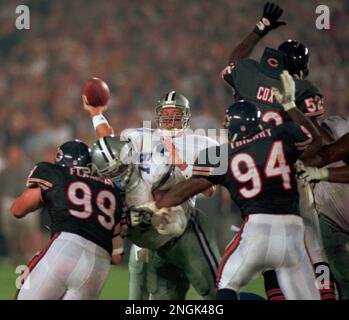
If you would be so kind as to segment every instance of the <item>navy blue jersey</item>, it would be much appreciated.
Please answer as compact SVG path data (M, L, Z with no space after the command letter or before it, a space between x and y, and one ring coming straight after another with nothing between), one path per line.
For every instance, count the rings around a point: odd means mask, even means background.
M82 169L64 167L45 162L41 162L35 166L29 175L27 182L27 187L40 187L45 211L49 214L51 222L51 232L68 232L77 234L93 242L102 247L110 253L112 252L112 242L115 226L120 222L122 207L122 200L118 190L111 180L91 176L83 172Z
M310 135L296 123L286 122L278 126L261 131L251 138L203 150L196 161L193 170L193 178L205 178L214 184L225 186L229 191L233 200L241 210L243 216L256 213L273 214L294 214L299 215L299 200L294 165L303 150L311 141Z
M252 59L241 59L233 65L233 69L231 74L224 77L225 81L233 87L234 95L237 100L243 99L255 104L262 111L262 120L266 123L274 125L279 125L285 120L289 120L281 105L274 99L272 92L272 86L282 90L282 83L279 75L270 76L265 73L262 64ZM318 89L311 82L306 80L294 79L296 88L295 98L295 102L298 108L307 116L317 118L323 116L324 112L322 95Z

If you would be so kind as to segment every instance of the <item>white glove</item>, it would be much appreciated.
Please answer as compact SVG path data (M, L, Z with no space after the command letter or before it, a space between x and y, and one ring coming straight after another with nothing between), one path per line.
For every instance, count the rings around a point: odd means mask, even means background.
M156 203L155 201L151 201L133 208L134 211L143 212L149 213L149 214L153 215L153 214L157 215L161 215L165 213L167 213L171 211L171 208L160 208L162 209L157 208Z
M273 94L277 101L277 102L281 104L286 112L290 110L291 109L296 107L295 100L295 83L292 77L288 72L289 71L285 70L281 73L280 77L282 82L283 88L282 92L280 92L277 88L273 87L272 90Z
M163 213L161 216L162 223L161 223L156 226L154 226L160 235L171 235L177 237L178 237L184 233L188 221L183 210L181 206L177 206L172 208L171 213Z
M329 175L329 171L328 168L305 167L304 167L303 169L298 176L298 179L303 180L304 185L306 185L310 183L311 182L324 181L328 180Z
M135 209L140 210L146 211L154 213L159 210L156 206L155 201L151 201L135 207Z

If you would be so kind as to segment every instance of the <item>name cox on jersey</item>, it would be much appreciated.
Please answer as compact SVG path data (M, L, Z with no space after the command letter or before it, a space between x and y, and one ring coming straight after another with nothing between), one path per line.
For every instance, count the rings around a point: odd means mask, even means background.
M259 100L270 103L274 103L273 95L272 90L272 89L267 87L259 86L257 92L256 98Z
M272 123L276 126L277 126L283 123L283 118L281 114L274 110L270 110L262 114L262 121L269 124ZM259 86L257 92L256 98L261 101L270 103L274 103L272 89L267 87Z

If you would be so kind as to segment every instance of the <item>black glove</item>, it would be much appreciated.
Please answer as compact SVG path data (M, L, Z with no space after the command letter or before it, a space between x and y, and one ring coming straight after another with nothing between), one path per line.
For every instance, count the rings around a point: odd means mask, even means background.
M286 25L286 23L282 21L278 21L283 12L283 8L282 10L278 5L269 2L265 4L262 18L258 21L254 30L254 32L258 34L262 37L272 30L277 28L283 25Z

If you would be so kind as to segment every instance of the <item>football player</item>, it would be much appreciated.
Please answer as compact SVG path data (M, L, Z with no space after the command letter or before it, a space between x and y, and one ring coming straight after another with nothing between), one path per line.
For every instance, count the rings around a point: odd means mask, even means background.
M48 245L32 259L22 276L16 296L19 300L53 299L74 300L97 299L109 272L111 261L118 261L120 252L113 252L113 244L119 232L122 201L118 190L111 180L103 178L92 176L90 170L91 162L90 151L87 145L77 140L64 143L58 148L55 163L41 162L34 167L28 176L27 185L28 189L13 202L10 212L17 218L22 218L39 207L43 207L50 216L52 237Z
M348 149L349 139L349 133L345 133L345 134L335 141L324 146L314 154L309 154L303 161L306 167L301 169L305 171L299 176L306 181L304 182L319 181L325 181L343 183L349 183L349 153ZM338 161L342 161L342 166L336 167L322 167L327 165Z
M264 8L263 14L253 30L233 51L229 59L229 64L221 73L222 77L232 88L235 99L244 99L255 104L261 110L263 122L271 126L279 125L290 118L275 98L272 87L281 88L280 73L287 69L294 79L296 88L295 97L296 105L305 115L309 117L322 135L322 142L330 142L328 135L321 131L318 121L323 115L324 111L322 94L316 86L306 79L309 73L309 49L299 41L291 40L286 41L279 45L278 49L266 48L259 62L248 58L257 43L271 31L286 24L278 20L284 11L275 4L267 3ZM323 249L314 202L311 189L299 187L301 210L301 214L304 219L306 231L306 242L315 270L319 270L324 266L328 267L327 259ZM276 284L272 273L266 273L266 283L267 291L273 292L273 297L279 299L283 296ZM314 152L311 147L304 152L303 157ZM326 289L324 296L329 297ZM276 290L281 294L275 295Z
M324 114L322 94L310 81L305 80L309 73L308 65L309 61L309 51L307 47L300 42L293 40L286 41L279 45L278 49L266 48L259 62L248 58L257 43L271 31L287 23L278 20L284 11L278 6L271 3L267 3L264 8L262 17L258 22L253 30L232 52L229 59L229 65L221 71L221 76L232 88L234 97L238 100L243 99L252 102L261 110L263 122L273 125L278 125L282 123L287 115L280 104L276 101L273 95L272 87L282 88L280 80L280 75L283 70L287 70L294 78L296 85L295 102L298 108L302 110L305 114L313 119L319 118ZM315 120L313 125L318 126Z
M270 269L275 270L280 285L287 299L319 299L320 295L316 287L313 269L304 244L304 225L299 213L298 195L294 164L302 152L302 146L310 143L309 137L299 125L293 122L288 122L276 127L264 129L262 125L261 112L250 102L240 101L233 104L229 109L229 143L204 150L199 156L193 169L193 177L177 185L154 204L148 204L148 208L154 207L153 224L162 224L171 213L163 209L177 204L213 185L219 184L225 186L230 192L232 198L240 209L244 220L239 233L226 250L221 262L217 278L217 299L236 299L240 289L260 273ZM210 163L218 157L220 162Z
M215 237L207 216L194 208L195 199L193 198L173 209L173 220L171 224L156 230L148 223L133 222L138 219L130 214L129 223L125 235L129 239L136 245L131 248L131 254L129 264L130 275L129 294L129 299L141 299L150 295L152 299L184 299L191 283L200 295L206 299L215 299L215 287L214 282L220 257ZM138 206L155 199L175 184L190 177L192 172L192 166L199 152L208 146L217 145L216 141L207 137L185 133L185 129L189 127L190 111L189 101L184 96L172 90L159 99L156 109L156 121L158 126L158 130L151 130L146 128L128 129L121 133L121 140L129 141L135 156L134 169L127 184L123 182L127 206ZM114 133L102 114L106 110L105 106L97 109L88 105L84 97L84 109L89 112L93 120L97 135L102 137L93 152L94 162L101 174L114 171L112 160L119 159L120 147L116 137L112 138L105 136ZM148 288L144 287L145 272L148 278ZM120 178L114 178L114 182L121 186ZM209 189L206 193L212 193Z
M349 275L348 271L349 257L349 213L347 204L349 195L349 185L342 183L329 183L330 180L315 184L314 191L316 202L316 206L319 213L319 218L321 233L326 253L332 270L339 288L340 299L349 300ZM322 122L322 127L326 129L332 135L334 140L338 140L349 131L349 126L348 121L338 116L331 116ZM345 164L343 161L337 161L324 168L329 171L337 169ZM300 177L313 180L323 180L311 176L310 168L306 168L306 172L302 173ZM307 179L306 183L310 182Z

